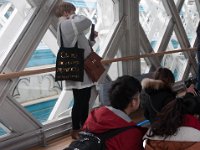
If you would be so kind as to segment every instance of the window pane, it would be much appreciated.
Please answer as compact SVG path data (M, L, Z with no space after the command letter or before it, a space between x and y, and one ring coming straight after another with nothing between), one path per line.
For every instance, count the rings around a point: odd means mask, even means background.
M7 19L10 17L14 10L14 6L12 4L9 9L8 9L4 15Z
M175 4L177 4L178 0L174 0Z
M148 66L148 64L145 60L144 58L139 59L141 60L141 74L144 74L149 72L150 66L149 64Z
M0 65L1 65L5 58L12 48L12 47L17 40L18 37L23 30L24 28L34 11L27 1L25 0L21 0L20 3L20 5L18 1L6 1L2 4L0 14L0 25L1 23L0 32Z
M148 38L153 49L157 52L159 45L164 34L166 28L168 24L170 18L166 12L163 6L162 1L150 0L141 0L139 4L139 17L140 23L142 26Z
M31 76L26 76L19 78L17 84L11 92L13 98L27 110L33 117L39 121L39 122L44 123L48 120L49 116L57 102L58 98L59 97L61 92L62 86L60 82L55 82L54 76L54 72L50 72L52 73L47 73ZM67 102L64 110L68 109L67 108Z
M0 122L0 138L4 137L10 134L11 132L9 129Z
M57 98L53 99L50 99L43 101L42 100L39 102L33 104L29 104L23 105L25 109L33 115L33 117L41 123L43 123L47 121L50 114L53 108L54 107L57 100Z
M182 8L179 14L185 30L189 41L192 47L194 43L196 38L196 29L199 22L199 13L198 13L195 1L187 0L185 0Z
M170 54L164 55L164 56L161 63L162 66L165 67L169 68L173 73L175 77L175 81L179 81L182 80L183 75L185 71L187 65L187 61L188 61L183 54L184 53L173 53L175 54ZM168 45L167 50L171 50L180 49L180 45L174 32L173 33L171 37L170 41Z
M46 65L50 65L55 64L56 60L56 56L55 55L49 47L42 41L41 41L37 48L33 53L31 58L28 63L26 67L28 68L29 67L33 67Z
M168 45L167 50L178 49L180 49L180 45L175 33L174 31L170 39L170 41Z

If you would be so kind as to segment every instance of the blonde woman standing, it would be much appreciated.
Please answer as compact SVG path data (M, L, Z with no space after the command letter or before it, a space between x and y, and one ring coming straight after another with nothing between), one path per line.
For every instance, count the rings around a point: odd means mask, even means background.
M63 46L66 47L74 47L77 41L78 43L78 48L83 48L84 50L84 59L88 56L91 51L88 40L85 35L89 30L92 23L88 18L82 15L76 15L75 13L76 9L74 5L71 3L65 2L61 2L58 6L55 13L59 20L57 31L57 41L59 46L61 45L60 36L61 33L63 41ZM78 133L87 118L88 114L89 106L89 102L91 94L91 87L93 86L93 82L92 81L88 76L84 70L84 78L83 82L73 81L68 81L70 80L65 81L64 88L64 90L72 90L73 92L74 100L74 104L72 110L72 129L71 135L73 139L77 139L78 137Z

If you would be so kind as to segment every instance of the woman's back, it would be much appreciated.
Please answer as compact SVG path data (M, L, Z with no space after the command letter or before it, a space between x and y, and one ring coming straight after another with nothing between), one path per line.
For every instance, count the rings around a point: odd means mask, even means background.
M144 110L144 115L146 119L150 120L151 123L155 120L156 114L161 111L161 110L166 104L175 99L176 95L176 93L172 91L171 87L167 86L164 82L160 80L151 79L145 78L147 79L142 80L142 84L143 90L148 95L147 97L142 95L141 99L142 101L142 106Z
M200 145L200 123L199 119L200 109L199 111L200 103L200 97L197 96L187 95L182 98L178 98L167 104L158 115L158 119L152 124L150 129L148 131L144 137L144 139L147 139L145 149L148 150L198 150Z

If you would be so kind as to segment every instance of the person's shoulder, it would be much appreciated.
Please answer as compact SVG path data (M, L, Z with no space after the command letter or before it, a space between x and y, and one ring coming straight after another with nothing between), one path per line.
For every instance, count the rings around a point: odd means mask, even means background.
M141 82L142 88L145 89L152 89L157 90L163 88L165 85L163 81L159 80L152 79L148 78L144 78Z
M139 126L135 124L135 126L134 124L132 128L131 128L134 133L135 131L135 134L142 136L144 136L147 131L148 131L148 127L145 127ZM130 134L131 134L131 133L130 132Z
M77 26L77 28L82 27L84 27L85 25L86 29L92 24L92 21L90 19L83 15L75 15L73 19L74 22ZM81 26L78 26L79 25Z
M76 14L72 16L72 19L77 20L91 20L89 18L83 15L76 15Z
M99 106L91 109L91 113L95 113L108 115L110 113L108 112L112 112L105 106Z
M142 136L144 136L148 130L148 127L144 127L138 126L138 128Z

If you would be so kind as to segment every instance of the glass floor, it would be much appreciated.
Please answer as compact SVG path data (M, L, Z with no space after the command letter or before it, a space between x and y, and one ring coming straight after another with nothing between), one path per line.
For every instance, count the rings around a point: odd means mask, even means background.
M48 101L47 101L31 105L23 107L27 110L27 111L31 113L33 117L41 123L45 122L45 120L46 122L48 118L57 100L58 99L53 99Z

